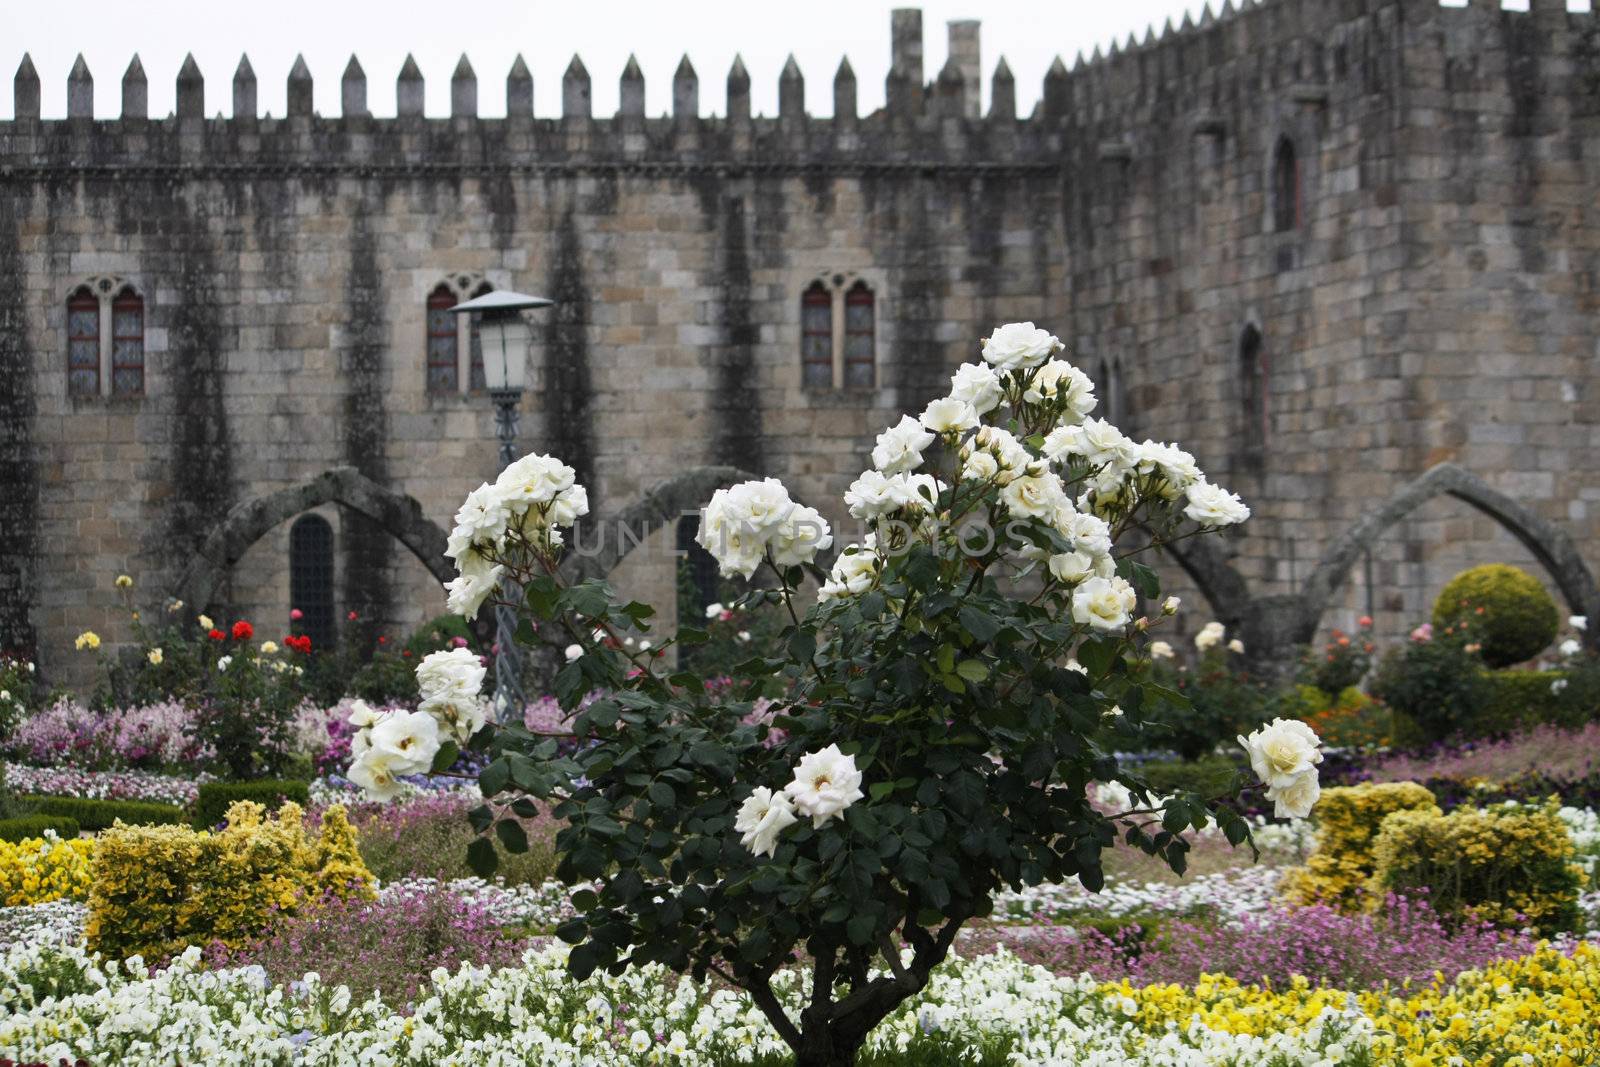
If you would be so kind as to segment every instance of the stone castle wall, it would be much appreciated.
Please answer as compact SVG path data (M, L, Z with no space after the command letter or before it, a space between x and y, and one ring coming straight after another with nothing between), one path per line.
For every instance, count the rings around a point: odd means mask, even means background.
M409 66L396 88L400 117L372 119L358 65L345 72L343 116L312 115L308 70L297 64L286 118L258 119L247 65L233 83L235 119L205 119L207 86L191 62L179 76L177 115L149 120L137 63L123 83L123 118L95 122L77 77L66 120L39 120L30 65L18 75L17 120L0 124L0 626L8 643L36 649L51 679L82 678L70 641L82 629L126 637L111 578L132 572L150 611L227 507L346 464L415 499L444 526L465 491L495 469L488 398L424 391L424 303L436 283L456 273L559 300L537 334L520 440L561 454L587 477L599 513L617 511L661 480L700 464L728 464L779 477L833 519L879 428L926 402L993 323L1032 318L1066 338L1128 431L1179 441L1257 509L1230 553L1256 594L1289 593L1343 528L1430 464L1450 459L1564 526L1587 552L1596 546L1592 373L1596 229L1593 19L1537 0L1531 13L1439 8L1429 0L1269 0L1047 76L1040 109L1019 119L1009 70L996 70L989 114L978 116L976 24L952 23L952 60L931 83L923 75L920 15L897 12L888 108L859 118L848 65L835 78L833 119L804 115L797 68L785 69L778 117L751 117L742 66L728 76L726 118L702 118L694 69L679 67L670 117L647 118L636 67L624 73L618 116L590 116L587 73L576 59L562 80L563 118L534 119L525 69L509 78L507 119L476 118L477 80L464 63L453 82L451 118L422 117L420 78ZM1503 530L1460 505L1434 502L1373 545L1374 601L1386 632L1400 632L1460 563L1527 558ZM141 398L73 398L65 390L65 299L76 283L99 274L130 279L146 298L146 392ZM800 384L800 293L813 278L861 277L876 294L877 383L871 389L818 390ZM334 506L340 604L397 633L443 609L436 582L399 544ZM217 602L271 631L288 614L287 525L252 546ZM666 607L673 597L669 531L617 571L626 592ZM1286 137L1300 160L1301 219L1287 232L1274 229L1274 158ZM1246 387L1239 347L1247 326L1260 331L1263 376ZM1343 623L1366 606L1364 576L1354 577L1324 623Z

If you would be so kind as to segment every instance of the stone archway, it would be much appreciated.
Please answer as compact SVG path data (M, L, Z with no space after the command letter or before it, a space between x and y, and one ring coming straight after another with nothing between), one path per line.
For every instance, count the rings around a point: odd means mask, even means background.
M411 496L382 487L352 467L338 467L302 484L282 489L235 505L206 539L171 591L173 596L203 611L223 578L251 546L275 526L313 508L330 503L337 503L373 521L411 550L442 584L455 576L455 569L445 554L447 533L425 515L420 504Z
M1574 614L1600 615L1600 588L1568 533L1491 487L1480 478L1455 464L1446 463L1437 465L1395 491L1380 508L1355 523L1331 545L1302 588L1304 640L1309 641L1329 600L1343 582L1366 546L1388 528L1435 497L1448 494L1490 516L1518 539L1550 574ZM1592 644L1596 638L1592 630L1584 639Z

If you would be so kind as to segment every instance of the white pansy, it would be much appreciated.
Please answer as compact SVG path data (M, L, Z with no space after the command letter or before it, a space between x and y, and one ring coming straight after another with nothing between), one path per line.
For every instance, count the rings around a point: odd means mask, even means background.
M986 414L998 406L1003 397L1002 383L993 368L983 364L962 364L951 378L950 399L969 404L979 416Z
M982 355L986 362L1001 372L1027 369L1043 363L1063 347L1057 338L1030 322L1006 324L998 328L984 341Z
M783 789L798 813L812 818L814 826L819 827L842 812L864 796L860 788L862 778L853 758L842 753L835 743L819 751L805 754L795 768L793 780Z
M438 723L432 715L422 711L408 712L390 713L368 731L371 751L385 756L388 769L397 774L415 773L428 770L442 742Z
M741 844L755 855L772 856L776 849L778 837L782 830L799 821L790 798L783 792L776 793L765 787L757 787L740 807L733 828L741 834Z
M922 463L922 453L935 439L934 434L925 429L919 421L908 415L903 415L898 423L879 434L871 455L874 467L887 474L913 470Z
M1035 372L1023 394L1023 399L1030 404L1046 403L1060 409L1063 417L1073 422L1081 421L1097 405L1093 383L1082 371L1063 360L1049 360Z
M1295 777L1321 762L1320 739L1308 725L1298 720L1277 718L1248 735L1237 739L1248 755L1253 770L1262 783L1272 787L1287 787Z
M1206 624L1195 637L1194 642L1196 649L1203 652L1221 643L1225 636L1225 627L1221 622L1211 621Z
M1148 651L1151 658L1157 660L1166 660L1174 658L1175 652L1172 646L1164 640L1155 640L1149 646Z
M1137 600L1136 592L1128 582L1120 578L1095 577L1085 581L1073 591L1071 611L1075 622L1103 631L1119 630L1128 623Z
M979 420L979 416L975 408L968 402L951 397L943 397L930 402L921 415L919 420L926 429L935 433L945 433L958 432L977 427Z
M1204 525L1213 526L1233 525L1244 521L1250 517L1250 509L1242 503L1237 495L1202 480L1188 487L1186 494L1188 502L1183 514Z

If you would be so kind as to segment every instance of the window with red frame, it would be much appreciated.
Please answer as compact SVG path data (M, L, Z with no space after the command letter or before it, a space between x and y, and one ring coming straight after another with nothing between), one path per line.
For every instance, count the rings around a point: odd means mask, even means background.
M819 280L803 291L801 305L801 336L802 382L805 387L827 389L833 386L833 349L832 294Z
M450 310L458 302L454 293L442 283L428 297L426 310L427 328L427 391L433 393L452 393L458 391L458 337L456 317Z
M870 388L875 385L875 303L874 294L864 281L857 281L847 292L845 297L844 352L845 387Z
M142 298L131 289L124 289L112 302L112 394L118 396L136 396L145 393L144 304Z
M100 308L98 298L86 287L77 290L70 296L67 305L68 369L68 393L75 396L97 396L100 391Z

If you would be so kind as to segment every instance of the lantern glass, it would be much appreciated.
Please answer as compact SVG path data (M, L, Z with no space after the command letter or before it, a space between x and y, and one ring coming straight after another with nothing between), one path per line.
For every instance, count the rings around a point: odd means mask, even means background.
M519 312L485 313L479 325L486 387L492 392L510 391L519 392L525 388L527 359L531 340L531 331L527 322Z

